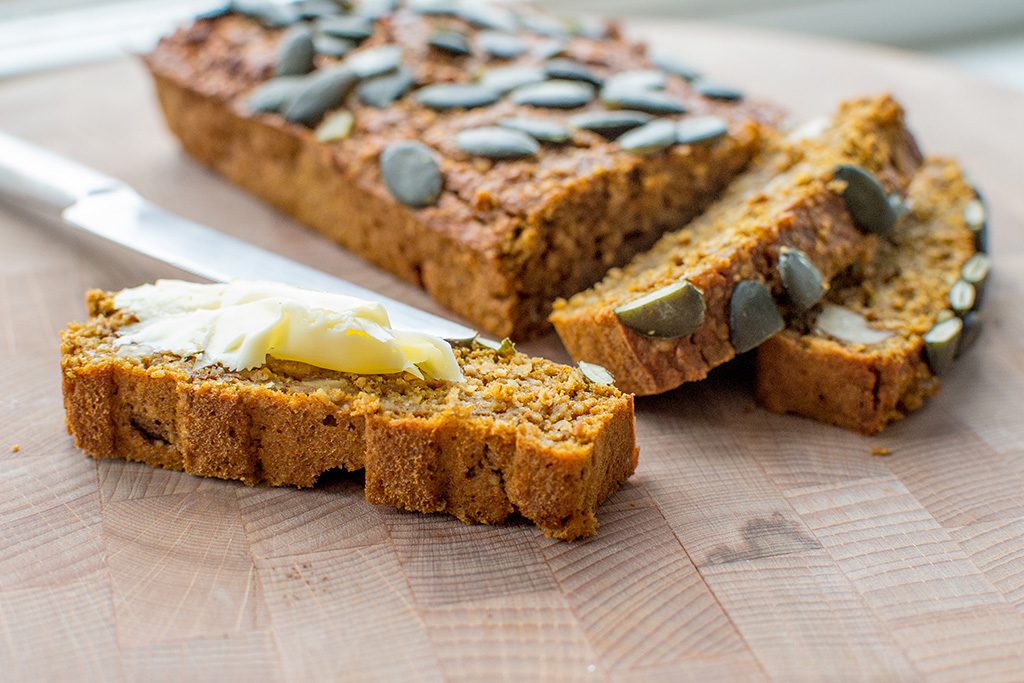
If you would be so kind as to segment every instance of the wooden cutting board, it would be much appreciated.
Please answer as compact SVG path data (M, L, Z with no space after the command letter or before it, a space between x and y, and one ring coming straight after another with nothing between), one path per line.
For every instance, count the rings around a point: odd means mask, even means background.
M926 150L961 157L992 204L995 281L988 299L989 324L979 344L950 375L943 392L921 412L872 439L796 418L770 415L753 406L749 364L735 363L701 383L637 403L641 464L630 484L601 508L598 537L575 545L547 540L525 523L492 528L372 507L363 501L358 479L338 477L316 491L256 489L118 462L94 462L75 450L64 430L57 361L59 329L82 314L82 292L89 287L119 288L177 273L145 259L72 239L0 212L0 670L4 679L205 680L571 680L1020 679L1024 677L1024 295L1024 96L983 85L924 59L885 50L709 25L665 23L633 26L635 34L683 54L719 78L780 101L800 116L828 112L840 98L890 89L904 101ZM424 295L334 247L188 160L163 128L140 65L126 60L0 83L0 127L123 178L167 208L419 306L438 310ZM556 339L529 344L526 350L563 359ZM888 458L869 455L874 448L893 449Z

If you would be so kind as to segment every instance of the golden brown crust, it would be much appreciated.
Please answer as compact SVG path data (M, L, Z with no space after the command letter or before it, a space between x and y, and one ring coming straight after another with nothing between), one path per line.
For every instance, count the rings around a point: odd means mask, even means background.
M429 112L405 98L390 110L375 110L350 101L358 126L350 139L328 144L319 142L310 130L273 115L252 115L244 103L253 86L266 78L279 34L242 17L232 16L199 23L166 38L144 61L152 74L167 123L189 154L291 215L377 265L425 288L435 299L492 334L522 339L547 329L551 301L591 285L609 269L650 246L664 232L695 216L749 161L759 147L762 125L777 118L774 110L756 103L723 103L701 97L680 78L668 86L696 114L713 113L730 121L730 135L713 145L680 146L652 157L634 157L592 133L578 133L571 144L545 148L538 160L492 162L467 157L452 146L458 130L517 115L548 116L552 114L503 102L482 109L451 113ZM415 210L397 203L382 185L376 155L390 141L418 138L441 152L447 187L437 206ZM370 48L390 39L403 41L421 82L468 79L472 71L497 66L471 57L456 70L433 52L419 53L423 39L413 21L391 21L364 45ZM640 47L615 35L603 41L576 40L566 49L598 70L642 68L651 64Z
M863 272L851 273L855 283L832 291L826 299L862 314L876 327L894 332L892 338L873 346L849 344L820 333L802 331L803 321L795 321L791 327L762 344L757 351L757 396L762 405L777 413L794 413L866 434L879 433L886 425L923 406L925 400L939 390L940 382L927 365L923 336L947 306L950 288L959 276L961 265L975 252L974 237L964 222L964 208L975 196L955 161L930 159L914 179L910 189L911 215L898 227L892 243L885 243Z
M516 512L535 522L550 536L570 540L595 533L597 506L630 476L637 465L632 396L586 382L577 370L520 354L504 357L486 350L456 352L471 382L459 389L406 377L359 377L279 361L255 371L231 372L168 356L131 355L117 351L111 343L119 326L132 320L114 309L107 293L90 293L90 322L71 325L62 336L63 386L68 427L78 446L95 458L123 458L173 470L255 484L310 486L328 469L365 470L367 501L424 512L447 512L466 522L499 523ZM529 405L520 398L525 394L536 397Z
M551 320L574 359L599 363L609 369L622 389L639 394L655 394L707 376L710 370L736 356L729 330L729 302L734 284L747 278L763 281L777 294L782 291L775 264L782 246L805 251L827 280L871 253L876 240L860 231L853 223L830 179L837 163L855 163L873 171L890 191L904 190L921 159L912 136L906 131L901 107L887 96L844 103L828 134L820 140L792 143L781 141L733 183L720 200L689 226L664 236L652 250L638 256L624 268L611 270L603 281L566 301L556 302ZM620 323L613 309L643 294L685 278L703 292L706 308L704 323L691 335L677 339L658 339L639 334Z

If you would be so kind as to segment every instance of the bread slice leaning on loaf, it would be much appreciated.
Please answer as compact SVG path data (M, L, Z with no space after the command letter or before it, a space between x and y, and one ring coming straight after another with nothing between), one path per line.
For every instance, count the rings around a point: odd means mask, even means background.
M652 249L635 257L626 267L610 270L603 280L591 288L556 304L550 318L573 358L601 364L613 373L621 389L640 394L656 394L707 376L709 371L737 355L731 328L731 299L738 284L747 279L783 303L785 297L778 268L780 252L786 248L803 251L826 281L873 252L876 237L857 227L841 195L844 186L833 174L841 163L863 167L890 193L902 193L921 162L916 142L905 126L903 108L888 95L845 102L821 130L801 131L801 135L775 141L701 217L663 237ZM658 336L626 325L615 309L685 281L699 292L700 308L691 329L681 336Z
M232 371L169 354L150 353L114 346L120 329L136 321L131 313L116 309L112 293L93 291L87 295L89 321L71 324L62 335L63 390L69 430L78 446L95 458L121 458L197 475L239 480L247 484L313 486L321 474L331 469L364 470L367 501L422 512L447 512L466 522L499 523L518 513L537 524L549 536L569 540L593 534L598 526L595 511L635 470L637 454L632 397L610 386L591 383L578 369L517 353L478 348L454 350L466 380L454 383L421 380L406 374L361 375L324 370L302 363L269 358L266 365L252 370Z
M826 298L824 306L841 307L842 319L822 320L822 306L790 321L787 329L760 345L757 356L757 392L760 403L778 413L795 413L867 434L880 432L886 425L921 407L940 388L939 373L945 369L943 360L960 354L981 324L976 312L961 311L962 319L958 324L950 307L950 291L963 275L965 265L976 253L976 232L968 226L969 206L980 201L954 161L931 158L917 175L910 188L910 213L899 223L890 240L880 243L875 259L843 276ZM929 344L929 332L947 317L954 337L950 341L940 336ZM979 293L973 301L978 302L983 281L969 276ZM987 265L979 271L987 274Z

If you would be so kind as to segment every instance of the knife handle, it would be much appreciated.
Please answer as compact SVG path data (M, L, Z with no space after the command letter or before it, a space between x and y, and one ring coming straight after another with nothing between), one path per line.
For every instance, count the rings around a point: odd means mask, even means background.
M0 132L0 201L52 217L59 217L65 209L88 195L122 186L121 181L54 154L41 148Z

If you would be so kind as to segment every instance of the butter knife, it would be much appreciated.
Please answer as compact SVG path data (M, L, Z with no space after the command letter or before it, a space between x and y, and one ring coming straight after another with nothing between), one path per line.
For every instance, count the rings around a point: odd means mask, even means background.
M0 132L0 202L51 222L58 222L68 228L100 237L208 280L225 281L238 279L273 280L309 289L333 292L384 304L394 328L420 331L454 341L467 340L477 336L473 329L408 305L173 214L151 203L122 181Z

